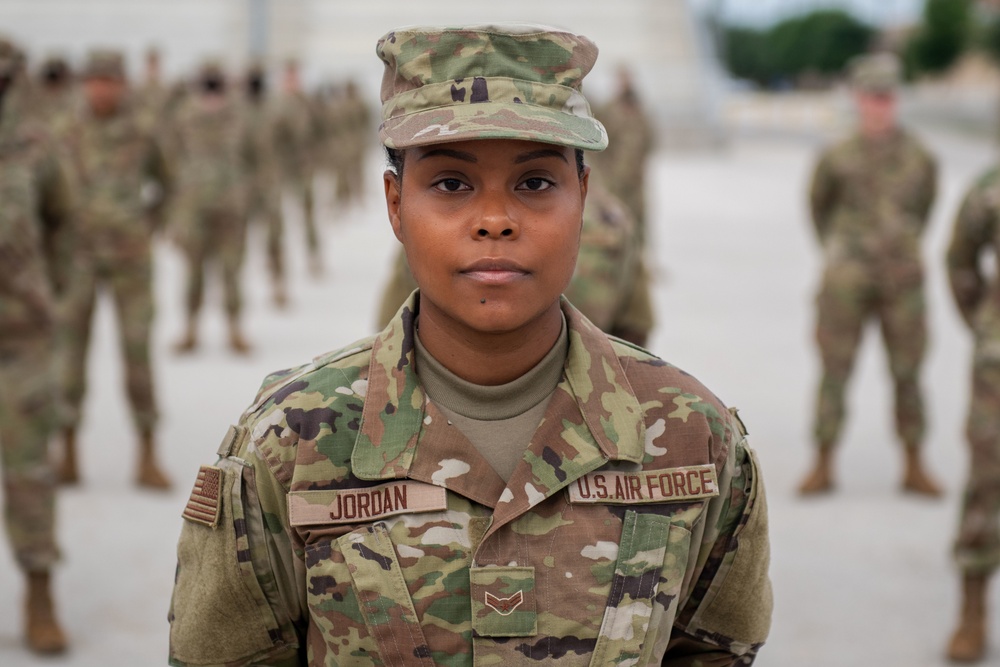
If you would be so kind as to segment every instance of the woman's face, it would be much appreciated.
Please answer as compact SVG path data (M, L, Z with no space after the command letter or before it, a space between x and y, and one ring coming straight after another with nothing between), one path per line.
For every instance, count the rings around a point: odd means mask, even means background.
M406 149L402 179L387 171L384 179L389 218L396 236L404 246L409 265L421 291L421 312L482 333L503 333L518 330L558 307L558 298L570 282L577 258L588 177L579 178L572 148L519 140L472 140Z

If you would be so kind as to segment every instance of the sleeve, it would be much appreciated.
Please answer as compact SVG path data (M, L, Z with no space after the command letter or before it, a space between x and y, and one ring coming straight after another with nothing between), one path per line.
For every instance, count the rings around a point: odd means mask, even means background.
M914 212L920 222L922 230L926 227L932 207L936 199L937 192L938 170L936 161L931 155L924 153L925 166L915 203Z
M829 230L830 222L837 198L838 193L837 180L831 155L829 153L821 157L814 171L810 185L809 200L812 223L820 240L824 240Z
M768 573L770 560L767 507L763 482L755 452L748 447L742 423L733 411L728 460L720 477L720 488L725 490L706 509L706 526L701 548L707 557L684 607L679 614L662 665L672 667L709 667L752 664L769 633L773 606L773 595Z
M183 526L178 546L178 564L169 615L170 629L169 663L177 667L212 666L236 667L265 666L282 667L305 665L305 614L303 601L301 554L295 550L287 527L286 490L257 451L245 422L230 428L219 449L220 460L213 466L202 466L183 514Z
M176 189L172 165L166 154L161 140L154 136L150 136L150 153L148 167L149 176L153 179L158 187L157 197L150 208L150 215L155 231L163 228L166 212Z
M69 278L66 272L72 263L73 247L73 223L72 225L74 185L70 176L71 172L57 155L64 154L49 152L40 165L39 178L40 194L39 201L40 205L39 216L43 224L43 246L50 273L50 279L56 293L61 294L67 286Z
M960 313L967 324L971 326L976 312L984 296L985 290L985 280L979 258L982 250L993 236L997 213L988 195L993 189L981 184L967 193L954 223L951 239L947 252L947 264L950 287Z

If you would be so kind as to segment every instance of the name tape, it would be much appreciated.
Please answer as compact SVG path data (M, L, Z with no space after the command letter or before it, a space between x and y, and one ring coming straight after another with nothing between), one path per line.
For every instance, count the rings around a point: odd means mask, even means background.
M419 482L401 481L364 488L291 492L288 496L289 520L291 526L327 524L343 524L369 521L379 518L404 513L415 513L445 510L447 506L447 492L445 488Z
M702 499L719 495L716 471L713 465L703 465L634 472L598 471L590 473L574 481L569 487L569 498L571 503L588 504L640 504Z

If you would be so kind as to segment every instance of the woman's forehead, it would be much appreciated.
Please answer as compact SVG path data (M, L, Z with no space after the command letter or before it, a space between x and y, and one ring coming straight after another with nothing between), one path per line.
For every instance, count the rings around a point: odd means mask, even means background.
M418 160L433 156L452 157L456 158L488 156L495 159L505 157L514 162L545 157L560 157L568 161L572 156L574 149L570 147L535 141L507 139L483 139L440 143L408 148L406 152Z

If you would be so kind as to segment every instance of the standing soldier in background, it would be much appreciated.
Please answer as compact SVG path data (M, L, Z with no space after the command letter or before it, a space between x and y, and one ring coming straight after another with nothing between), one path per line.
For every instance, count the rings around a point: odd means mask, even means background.
M37 85L33 87L32 113L41 122L47 125L53 123L57 117L69 111L74 90L73 73L66 59L60 55L50 55L40 64L37 80Z
M231 349L239 354L248 354L251 348L241 329L242 297L240 283L240 272L245 252L246 222L246 191L253 168L253 148L243 112L228 94L225 77L220 65L210 60L202 66L196 84L197 90L179 108L174 126L178 153L178 177L177 200L170 218L171 232L188 259L188 278L186 303L187 323L185 334L175 347L179 353L188 353L198 348L197 321L203 301L205 265L216 260L221 266Z
M313 186L317 145L321 141L312 101L302 90L299 63L292 58L284 65L283 90L278 117L278 148L283 179L292 190L297 200L301 202L306 236L310 272L315 276L322 272L321 251L314 210L314 193Z
M287 303L286 269L284 259L284 233L281 206L281 186L278 161L278 127L276 113L267 95L267 75L263 63L254 63L248 68L245 84L246 96L244 110L248 130L253 142L253 170L249 173L248 183L247 216L249 221L263 219L267 232L267 253L275 305L282 309Z
M157 413L149 349L154 308L152 282L152 235L162 225L163 213L173 185L154 120L129 100L122 53L97 49L89 55L83 74L84 103L64 118L58 136L69 157L81 193L73 221L76 226L72 285L68 290L64 328L61 338L66 406L65 448L60 477L65 484L79 481L76 444L87 375L86 361L98 288L104 285L114 298L120 328L126 376L126 387L139 440L138 485L148 488L166 489L170 483L156 461L154 431ZM143 197L152 183L158 193L151 202Z
M6 528L19 566L26 576L25 633L29 649L39 653L63 652L68 642L56 618L50 587L50 571L59 557L54 534L55 480L48 459L49 438L56 423L54 356L55 291L65 283L65 260L58 255L69 246L65 236L72 207L66 176L27 106L24 75L20 54L11 42L0 39L0 194L3 204L0 208L0 453L2 457Z
M824 368L818 394L815 435L818 448L816 463L799 488L806 495L833 489L832 457L845 415L845 391L865 323L875 318L880 324L895 385L896 428L906 453L903 490L927 496L940 496L940 489L924 469L920 452L926 424L919 384L919 372L926 345L925 310L920 242L935 195L937 165L918 140L897 124L896 92L900 82L900 64L895 56L886 53L863 57L853 64L851 75L859 117L858 133L822 153L813 177L810 196L813 223L822 247L826 265L818 297L817 338Z
M637 275L626 307L617 317L617 335L644 346L655 323L650 292L650 276L644 255L648 232L645 178L649 160L656 143L653 123L643 108L629 70L623 66L618 69L618 92L609 102L595 110L595 114L604 125L609 135L609 149L593 157L595 177L606 184L610 192L624 203L636 221L639 250Z
M963 499L962 515L955 548L956 559L963 576L961 613L959 623L949 645L948 654L952 660L972 662L983 658L986 641L986 602L988 581L1000 563L1000 282L989 270L989 261L1000 259L1000 169L994 167L981 177L966 196L955 222L947 259L951 288L962 317L974 335L975 344L972 368L972 394L966 429L970 452L970 471Z

